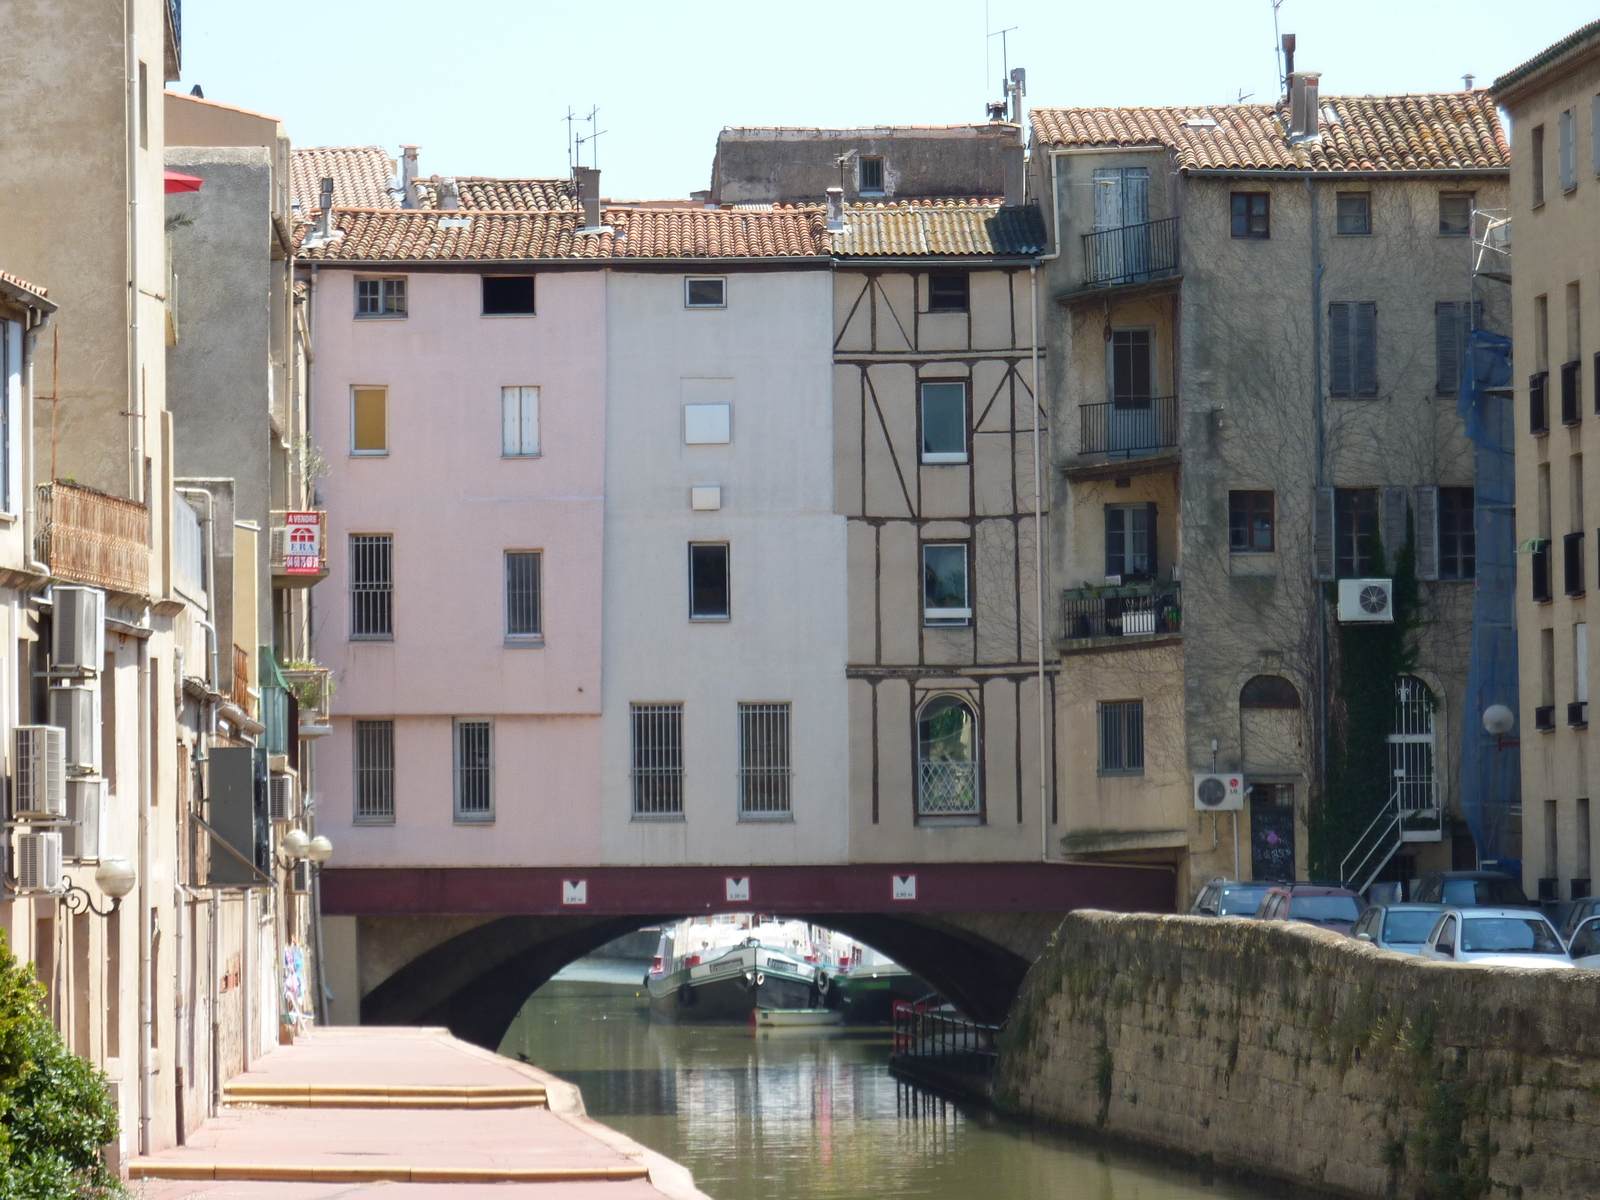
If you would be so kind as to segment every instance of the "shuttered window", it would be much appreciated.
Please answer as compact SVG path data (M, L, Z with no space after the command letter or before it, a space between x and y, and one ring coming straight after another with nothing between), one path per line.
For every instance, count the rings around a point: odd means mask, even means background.
M1378 387L1376 364L1376 304L1371 302L1337 302L1330 304L1330 395L1339 398L1368 398L1378 396Z
M1468 487L1438 488L1438 579L1472 581L1475 577L1475 490Z
M1577 184L1575 125L1575 110L1569 109L1558 113L1558 142L1560 185L1563 192L1573 191Z
M1144 765L1143 700L1120 701L1102 702L1099 706L1099 771L1103 774L1143 774Z
M1324 582L1335 579L1335 544L1334 489L1330 487L1315 488L1313 516L1313 577Z
M1373 550L1374 535L1378 530L1378 489L1345 489L1333 490L1334 510L1334 573L1337 578L1370 577L1375 569Z
M454 724L454 798L455 818L457 822L481 823L494 821L493 794L493 730L491 721L484 719L457 719Z
M394 722L390 720L358 720L354 723L355 769L355 824L380 824L393 823L395 815L394 794Z
M1439 507L1440 488L1432 486L1419 486L1414 489L1413 500L1415 544L1415 572L1418 579L1433 580L1440 578L1440 549L1441 533Z
M1591 170L1595 175L1600 176L1600 93L1591 97L1590 108L1591 152Z
M1439 302L1435 307L1436 393L1442 396L1453 396L1459 393L1465 365L1465 357L1470 329L1476 324L1481 324L1482 303L1456 302Z
M359 640L390 640L393 636L393 610L392 535L350 535L350 562L351 638Z
M1401 486L1384 486L1380 492L1381 507L1380 514L1385 568L1392 573L1397 558L1407 539L1409 510L1408 505L1408 488Z
M632 704L630 706L632 765L631 774L634 818L682 819L683 813L682 703Z
M502 388L502 457L534 457L540 455L539 418L539 391L537 387L514 386Z

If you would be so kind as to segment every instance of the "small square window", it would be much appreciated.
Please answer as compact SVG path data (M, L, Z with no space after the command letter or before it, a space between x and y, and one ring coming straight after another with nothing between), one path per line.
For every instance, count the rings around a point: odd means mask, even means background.
M1231 234L1233 238L1256 239L1266 239L1270 237L1270 197L1268 193L1236 192L1231 194Z
M729 547L726 543L690 543L689 548L690 620L726 620L730 618Z
M1441 193L1439 199L1439 235L1444 236L1468 236L1471 231L1473 197L1472 193Z
M684 428L685 444L728 444L731 439L731 404L686 404L684 408Z
M364 318L404 317L407 313L407 282L405 277L358 279L356 317Z
M1270 491L1229 491L1230 553L1270 553L1275 549L1274 530L1274 493Z
M685 282L685 306L691 308L726 308L726 279L718 277L706 278L687 278Z
M923 382L921 387L922 445L921 462L931 464L964 463L968 461L967 445L966 384L962 382Z
M939 272L928 275L928 312L933 313L966 313L969 308L969 278L966 272Z
M924 583L924 624L931 626L967 626L972 616L968 575L968 546L964 543L928 543L923 549Z
M880 156L862 156L859 160L859 191L864 194L882 194L884 190L884 159Z
M482 276L482 315L535 315L535 276Z
M387 391L381 387L353 387L352 391L351 442L351 454L359 456L382 456L387 454L386 411Z
M1337 211L1336 218L1336 232L1340 235L1366 235L1371 233L1370 208L1370 195L1366 193L1339 193L1336 198Z

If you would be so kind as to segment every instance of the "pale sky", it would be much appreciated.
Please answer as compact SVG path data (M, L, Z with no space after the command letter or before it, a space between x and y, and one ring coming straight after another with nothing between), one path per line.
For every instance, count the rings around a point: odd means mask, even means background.
M1030 106L1169 104L1272 100L1278 88L1272 0L731 0L323 0L288 6L239 0L183 0L183 92L199 82L207 98L281 117L296 145L420 144L422 174L564 176L568 165L565 114L598 105L603 193L616 198L680 197L707 186L716 133L727 125L947 124L983 121L986 101L1000 98L1000 39L984 32L1006 28L1010 64L1026 66ZM1297 68L1321 71L1323 95L1455 90L1471 72L1479 87L1595 17L1594 0L1280 0L1279 26L1298 37Z

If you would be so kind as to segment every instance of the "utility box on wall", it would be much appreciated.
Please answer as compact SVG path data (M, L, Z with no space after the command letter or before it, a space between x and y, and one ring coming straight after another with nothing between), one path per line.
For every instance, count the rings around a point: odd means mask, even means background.
M263 879L250 868L251 863L265 875L268 830L266 756L263 749L248 747L221 747L210 750L208 772L209 822L216 835L212 842L223 841L226 845L213 845L210 860L210 883L261 886Z

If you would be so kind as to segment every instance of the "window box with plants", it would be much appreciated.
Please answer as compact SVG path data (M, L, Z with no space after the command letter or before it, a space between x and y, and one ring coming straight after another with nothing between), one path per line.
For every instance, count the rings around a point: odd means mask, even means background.
M325 736L331 732L331 701L334 690L330 669L309 660L289 660L282 666L282 675L298 706L299 718L298 736L303 739Z

